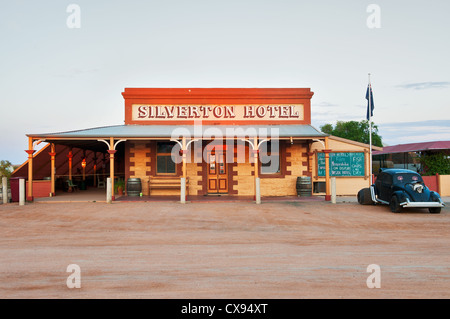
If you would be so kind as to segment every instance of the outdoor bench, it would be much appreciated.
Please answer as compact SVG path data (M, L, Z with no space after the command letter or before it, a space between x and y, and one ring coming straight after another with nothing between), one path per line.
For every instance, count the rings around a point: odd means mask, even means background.
M181 191L181 178L179 177L173 177L160 176L156 177L150 177L149 184L149 195L151 194L151 190L154 189L180 189ZM186 179L186 192L187 196L188 194L189 186L188 188L189 182L188 184L189 179L187 177Z

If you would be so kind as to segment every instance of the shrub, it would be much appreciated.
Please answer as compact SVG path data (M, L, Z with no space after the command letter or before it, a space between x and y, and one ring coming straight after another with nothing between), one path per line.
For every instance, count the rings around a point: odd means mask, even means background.
M423 175L433 175L437 174L444 175L450 175L450 160L448 154L442 153L424 153L420 155L420 160L422 167Z

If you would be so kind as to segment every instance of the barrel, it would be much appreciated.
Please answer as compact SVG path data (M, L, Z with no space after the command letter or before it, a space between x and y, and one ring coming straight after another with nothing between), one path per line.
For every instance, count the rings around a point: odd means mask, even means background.
M140 196L140 194L142 191L141 179L139 178L128 178L127 183L127 195L130 196Z
M296 187L298 196L311 196L312 194L312 190L311 177L307 176L300 176L302 177L297 177Z

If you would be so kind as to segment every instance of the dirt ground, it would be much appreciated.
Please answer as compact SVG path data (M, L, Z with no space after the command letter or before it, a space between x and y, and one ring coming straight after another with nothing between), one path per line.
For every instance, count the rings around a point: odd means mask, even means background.
M399 214L391 213L386 206L361 206L353 202L341 202L334 204L327 202L266 202L259 205L249 202L194 203L184 204L172 202L117 202L112 204L100 203L37 203L20 206L16 203L0 205L0 298L208 298L291 298L295 299L312 298L450 298L450 210L448 206L439 214L429 214L425 209L411 209ZM366 282L370 274L366 268L372 264L380 265L381 272L381 288L368 289ZM69 264L77 264L81 270L81 288L68 288L66 282L70 273L66 271Z

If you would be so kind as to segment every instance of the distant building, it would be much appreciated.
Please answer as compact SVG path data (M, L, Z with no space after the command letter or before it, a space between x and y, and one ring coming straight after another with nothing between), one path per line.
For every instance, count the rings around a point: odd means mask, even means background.
M374 151L373 154L374 172L376 173L379 168L404 168L413 170L422 173L423 171L419 158L419 154L424 153L430 153L443 152L450 155L450 141L433 141L429 142L411 143L386 146L381 150Z

